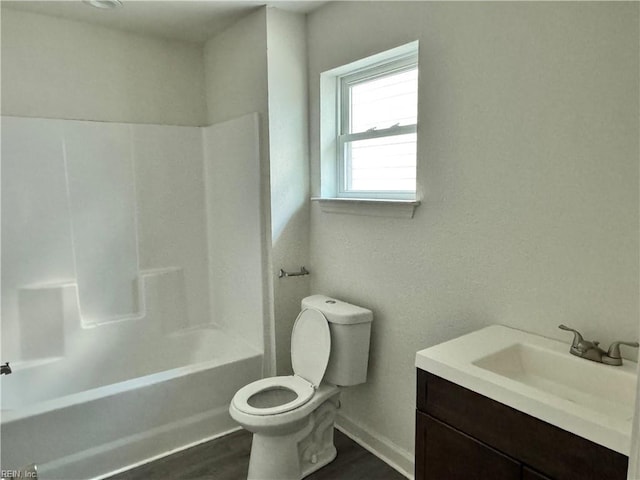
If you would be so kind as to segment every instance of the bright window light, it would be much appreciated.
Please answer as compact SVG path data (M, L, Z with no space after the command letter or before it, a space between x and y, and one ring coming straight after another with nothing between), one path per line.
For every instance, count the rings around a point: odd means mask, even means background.
M345 197L380 198L415 198L416 184L416 162L418 79L417 54L397 58L339 77L340 127L338 137L338 196Z

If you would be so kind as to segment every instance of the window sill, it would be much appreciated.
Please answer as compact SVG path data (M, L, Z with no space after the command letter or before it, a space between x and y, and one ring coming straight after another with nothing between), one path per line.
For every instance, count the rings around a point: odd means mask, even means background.
M323 212L328 213L333 213L382 217L413 218L416 209L422 202L415 200L366 199L350 198L331 198L313 197L311 200L319 203Z

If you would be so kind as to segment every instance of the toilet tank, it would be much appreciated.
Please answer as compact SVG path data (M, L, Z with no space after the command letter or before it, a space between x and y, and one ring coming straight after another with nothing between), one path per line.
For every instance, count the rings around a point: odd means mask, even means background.
M302 309L314 309L323 313L329 323L331 340L331 351L327 368L323 380L329 383L340 386L351 386L366 382L368 361L371 325L373 314L370 310L322 295L314 295L302 299Z

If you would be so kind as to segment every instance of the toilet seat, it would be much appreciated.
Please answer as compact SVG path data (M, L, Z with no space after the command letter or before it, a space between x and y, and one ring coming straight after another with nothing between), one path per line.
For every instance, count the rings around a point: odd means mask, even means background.
M301 377L294 375L292 376L282 376L265 378L251 383L240 389L233 398L233 403L236 408L241 411L248 414L264 416L269 415L274 415L295 409L306 403L313 397L315 390L313 386ZM259 408L251 406L248 402L251 397L263 391L277 388L283 388L293 391L297 396L295 399L287 403L268 408Z
M247 414L262 416L275 415L293 410L307 403L313 396L323 377L327 367L329 359L331 344L329 325L326 318L320 311L312 309L304 309L298 316L294 325L292 334L291 347L292 366L295 374L291 376L270 377L253 382L240 389L233 398L232 403L238 410ZM251 397L264 391L279 388L288 389L297 395L295 399L289 402L272 407L264 408L253 407L248 402Z

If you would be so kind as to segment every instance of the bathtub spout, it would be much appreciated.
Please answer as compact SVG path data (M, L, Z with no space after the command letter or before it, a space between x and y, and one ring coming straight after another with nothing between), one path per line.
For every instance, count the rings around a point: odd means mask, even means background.
M9 365L9 362L4 363L6 364L0 366L0 375L5 375L13 373Z

